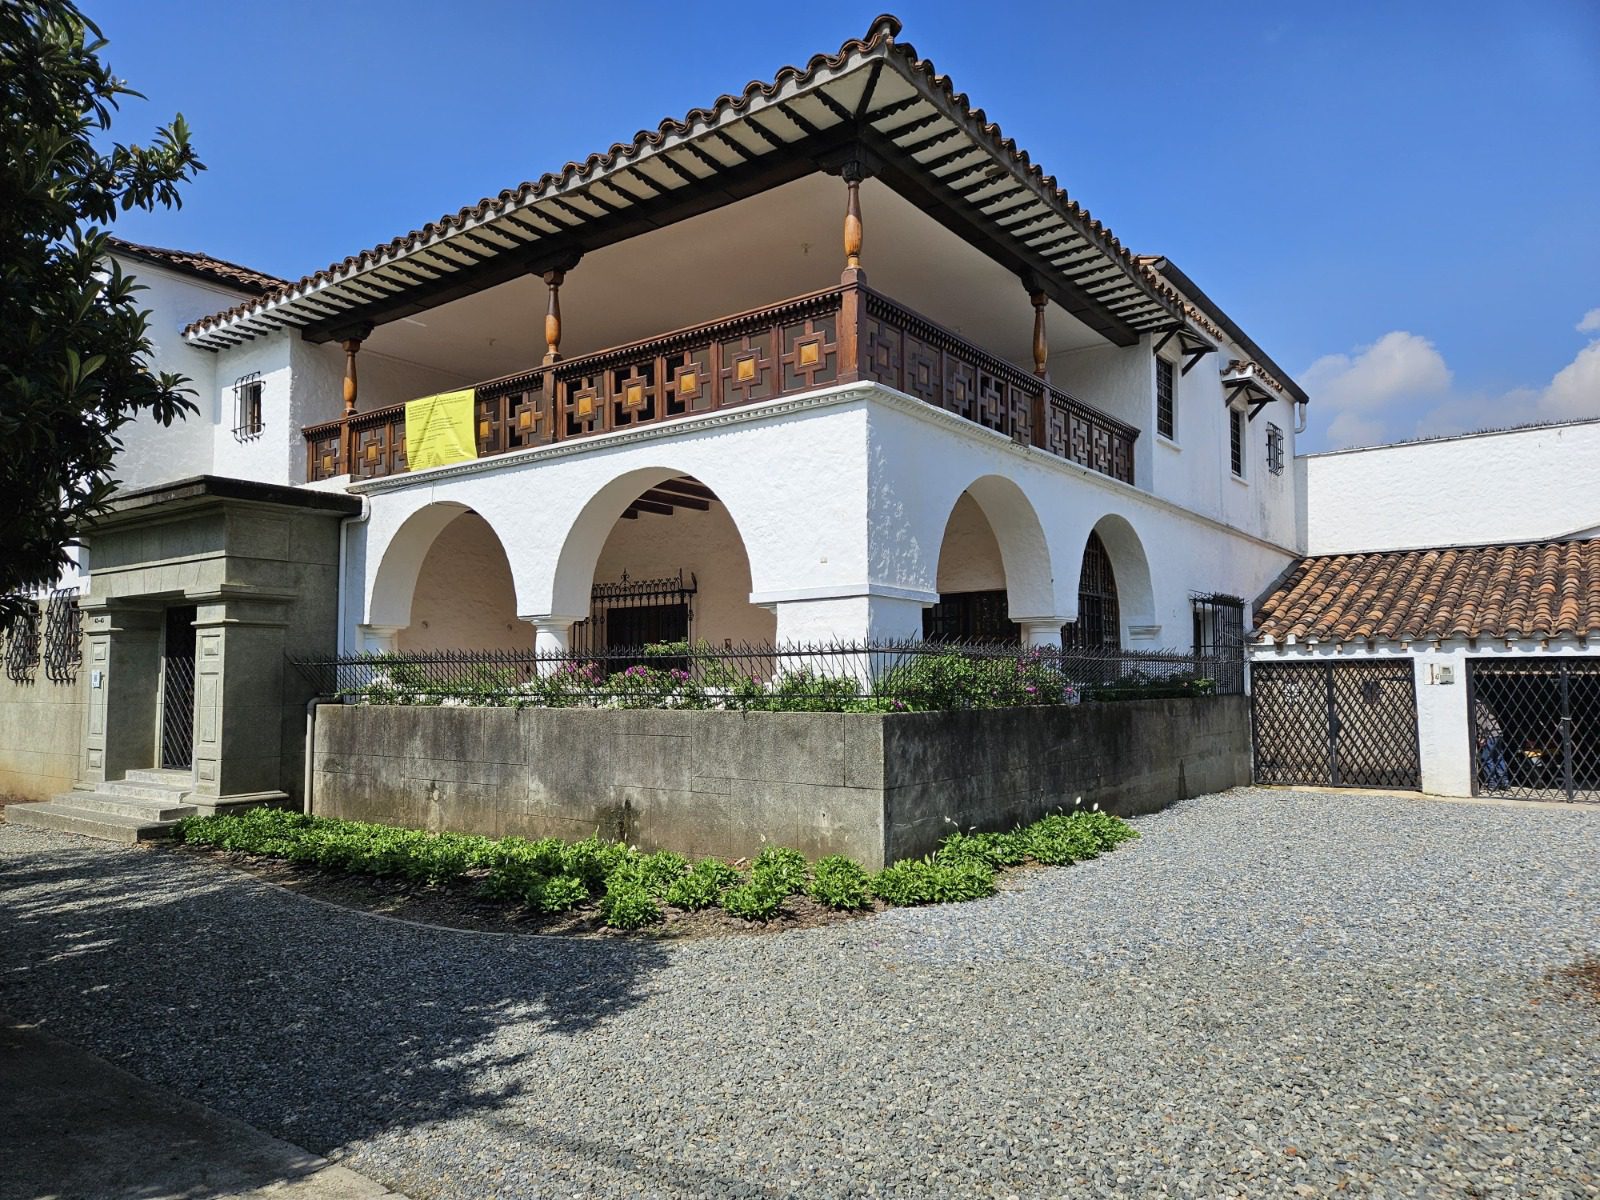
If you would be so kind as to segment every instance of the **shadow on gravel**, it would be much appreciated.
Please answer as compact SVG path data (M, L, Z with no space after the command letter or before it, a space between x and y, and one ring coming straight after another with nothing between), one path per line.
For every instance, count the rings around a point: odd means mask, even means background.
M75 848L0 856L0 1009L186 1096L325 1155L377 1133L498 1109L518 1088L508 1080L543 1066L497 1046L497 1031L513 1022L551 1036L540 1043L560 1056L582 1057L582 1034L625 1013L648 994L648 976L666 962L668 948L637 939L609 942L501 937L413 927L305 902L244 877L182 860L175 853Z

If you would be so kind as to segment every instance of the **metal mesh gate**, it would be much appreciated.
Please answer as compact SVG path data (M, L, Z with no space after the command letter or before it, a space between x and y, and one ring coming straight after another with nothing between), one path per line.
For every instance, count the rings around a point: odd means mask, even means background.
M195 703L195 607L168 608L167 612L162 667L160 765L164 768L185 768L192 765Z
M1547 659L1473 659L1468 662L1469 702L1475 794L1513 798L1600 801L1600 660Z
M1367 660L1335 663L1258 663L1251 666L1253 748L1257 784L1287 784L1420 790L1421 780L1413 667L1410 661Z

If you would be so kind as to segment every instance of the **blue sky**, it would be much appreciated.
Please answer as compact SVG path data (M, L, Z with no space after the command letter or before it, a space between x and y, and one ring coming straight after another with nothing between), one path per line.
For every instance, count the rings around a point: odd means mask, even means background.
M1168 254L1314 394L1306 449L1600 412L1600 2L1577 0L1470 2L1131 5L901 3L902 33L1135 251ZM293 279L684 112L865 31L878 5L817 0L800 7L707 0L699 5L353 2L238 4L81 0L109 38L108 60L149 102L128 101L114 133L134 141L181 109L207 167L179 212L128 215L117 231L130 239L200 250Z

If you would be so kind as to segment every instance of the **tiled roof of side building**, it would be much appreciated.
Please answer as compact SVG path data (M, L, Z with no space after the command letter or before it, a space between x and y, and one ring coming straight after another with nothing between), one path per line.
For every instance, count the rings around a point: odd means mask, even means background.
M1302 558L1256 606L1256 638L1262 642L1383 640L1418 641L1463 637L1538 638L1600 634L1600 540L1455 547L1321 556Z
M872 59L892 64L933 98L969 127L987 153L1045 196L1077 244L1087 245L1103 256L1095 262L1114 264L1127 278L1120 290L1104 283L1096 284L1096 296L1140 332L1164 326L1175 317L1194 317L1201 328L1214 329L1162 274L1140 260L1043 170L925 59L920 59L910 44L895 41L902 25L893 15L878 16L864 37L846 42L835 55L819 54L802 66L783 66L769 82L751 82L739 95L724 94L711 105L636 133L631 140L491 197L330 266L260 298L194 322L184 332L192 340L208 339L230 326L241 336L254 336L248 322L258 317L304 323L295 307L310 294L327 301L354 279L394 272L379 282L382 291L394 288L418 254L461 237L468 256L494 251L503 241L518 242L528 227L522 219L536 202L572 197L583 189L605 183L609 205L634 204L632 191L606 179L612 173L639 169L652 156L676 151L683 143L769 104L781 106L810 87L825 89L828 75ZM780 133L765 126L746 148L751 154ZM676 185L671 172L638 185L663 190ZM940 119L937 112L913 124ZM1017 212L1005 217L1015 229ZM443 268L434 261L429 272ZM572 208L582 218L588 211Z
M144 245L113 237L108 237L108 244L113 253L163 266L260 297L286 286L286 280L201 253Z

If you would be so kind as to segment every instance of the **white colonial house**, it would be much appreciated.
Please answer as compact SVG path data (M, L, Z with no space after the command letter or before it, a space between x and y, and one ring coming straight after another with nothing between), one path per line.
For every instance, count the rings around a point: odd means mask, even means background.
M158 363L194 379L201 412L175 428L134 427L120 463L125 492L116 513L90 535L81 602L93 681L73 778L95 784L159 764L192 769L203 795L298 794L304 696L280 665L285 653L600 646L686 638L715 645L951 637L1016 639L1026 644L1215 650L1253 624L1247 605L1305 552L1305 485L1293 467L1306 394L1170 259L1134 254L904 42L888 16L836 51L373 247L290 284L196 254L119 243L114 253L148 288ZM194 698L148 696L160 661L193 656ZM163 746L192 703L193 745Z

